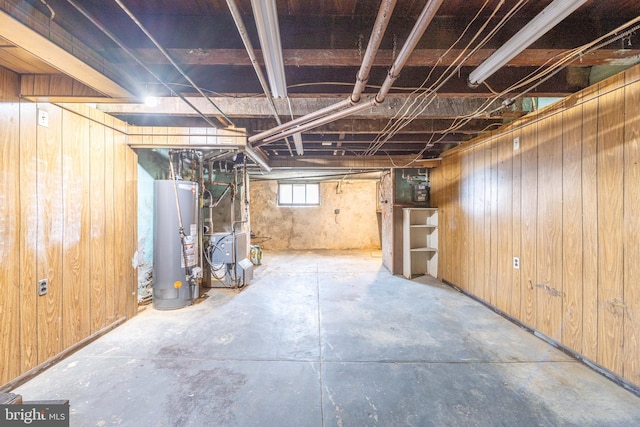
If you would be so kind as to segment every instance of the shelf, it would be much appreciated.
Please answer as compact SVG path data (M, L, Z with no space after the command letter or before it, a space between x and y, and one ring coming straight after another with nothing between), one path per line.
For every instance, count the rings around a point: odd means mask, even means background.
M428 274L437 278L438 250L438 210L435 208L403 208L403 275L408 278L412 278L419 275Z
M426 247L421 247L417 248L411 248L410 251L413 252L437 252L437 250L436 248Z

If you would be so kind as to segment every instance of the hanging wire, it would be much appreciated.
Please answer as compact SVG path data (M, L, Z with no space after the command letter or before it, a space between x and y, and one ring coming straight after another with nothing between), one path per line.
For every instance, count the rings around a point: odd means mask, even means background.
M438 63L459 43L489 4L489 0L485 0L482 6L460 35L440 57L419 88L410 95L418 94L413 99L409 97L395 115L389 121L387 125L376 137L368 149L363 155L373 155L400 130L426 109L435 98L435 92L454 75L466 60L489 40L489 34L471 52L469 47L482 33L504 4L504 0L500 1L493 10L491 14L458 55L430 87L425 88ZM495 33L529 0L520 0L501 20L490 33ZM465 52L470 52L463 58ZM417 101L421 102L416 107ZM407 104L411 99L411 104Z
M407 165L396 165L390 157L391 163L396 167L405 167L410 165L421 158L425 151L444 139L446 133L458 130L474 118L482 114L486 114L492 104L505 95L523 87L528 87L521 92L507 99L498 107L488 112L491 114L508 107L517 99L523 96L563 69L572 62L579 59L586 54L628 36L639 29L640 25L633 25L640 22L640 17L637 17L589 43L554 56L527 76L500 92L495 91L485 83L493 96L484 101L481 106L469 114L456 118L448 129L441 129L442 136L434 140L435 134L431 135L424 148ZM367 153L374 153L395 134L418 116L435 98L435 92L443 85L433 86L420 92L418 97L424 97L433 94L426 105L421 106L419 110L415 108L410 112L404 112L398 123L396 123L389 129L389 133L380 133L376 138L376 143ZM463 62L454 69L454 73L459 69L461 64L483 45L488 41L488 36L464 58ZM520 7L525 3L521 1L513 10ZM491 124L487 128L499 125L500 124ZM451 74L444 79L451 79ZM496 34L494 29L490 34ZM502 22L507 22L504 18Z

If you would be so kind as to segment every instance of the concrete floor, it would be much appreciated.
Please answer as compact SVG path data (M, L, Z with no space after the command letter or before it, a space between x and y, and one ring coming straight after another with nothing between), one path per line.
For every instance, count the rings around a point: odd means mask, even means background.
M194 306L174 311L157 311L149 306L136 317L15 390L27 400L70 399L71 426L383 426L476 425L535 426L584 425L640 426L640 399L476 302L427 277L412 281L393 276L381 265L380 253L366 251L314 252L267 253L253 283L240 293L227 290L209 290L210 298Z

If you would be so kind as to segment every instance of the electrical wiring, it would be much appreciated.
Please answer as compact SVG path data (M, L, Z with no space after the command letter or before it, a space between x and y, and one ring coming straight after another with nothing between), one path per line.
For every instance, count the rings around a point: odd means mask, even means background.
M342 82L336 82L326 81L324 82L316 82L300 83L287 85L287 89L291 89L307 87L322 86L339 86L352 87L354 83ZM201 87L202 90L215 96L234 99L257 98L265 98L265 95L261 93L249 93L241 95L233 94L235 95L217 92L213 90ZM413 92L422 88L419 87L408 87L394 86L393 90L397 92ZM170 82L166 82L167 86L191 87L191 85L180 83ZM162 85L161 83L155 82L140 82L140 84L149 86L150 85ZM367 84L367 87L373 89L379 89L383 86L377 85Z
M532 72L529 77L525 78L486 101L485 107L477 109L475 112L456 120L461 120L456 124L454 123L449 130L459 129L479 114L484 113L492 101L503 96L517 88L521 87L535 80L540 79L539 81L522 92L508 99L514 100L529 92L540 84L548 79L564 68L570 63L576 60L578 56L585 54L621 39L640 29L640 25L624 30L630 26L640 21L640 16L615 29L595 40L582 46L571 50L566 54L562 60L557 61L551 69L537 74ZM423 150L410 162L402 166L393 164L397 167L406 167L420 159L422 155L432 144L427 144ZM612 40L602 41L613 35ZM443 137L433 143L436 143L444 137ZM494 111L504 108L503 106ZM539 77L546 74L544 78ZM539 69L544 68L543 64ZM551 62L552 58L546 62ZM488 125L487 129L493 125Z
M496 6L490 16L454 60L445 70L439 78L427 89L423 88L430 79L435 67L432 67L429 73L418 90L414 91L411 95L421 92L412 100L411 105L407 106L408 99L394 116L389 121L387 125L376 137L370 147L363 155L373 155L392 137L425 110L434 101L436 91L447 81L451 78L464 62L467 59L478 49L488 41L488 36L460 62L458 62L465 52L469 50L469 46L476 40L488 25L491 20L497 13L504 4L504 0L502 0ZM460 41L479 17L482 12L489 4L489 0L486 0L473 18L467 25L460 35L443 54L438 62L452 50ZM518 4L512 8L496 26L494 31L502 27L514 13L514 9L517 10L528 0L521 0ZM415 108L415 103L422 98L419 105ZM395 121L402 112L402 116L399 120ZM413 109L413 114L409 115L410 109ZM455 66L453 72L449 71ZM405 107L407 111L403 113ZM448 72L449 74L445 79Z
M464 116L455 119L449 129L441 131L444 133L458 129L480 114L485 114L490 106L499 98L518 89L528 86L526 90L505 100L503 104L489 113L493 113L505 108L512 104L514 100L523 96L547 80L573 62L577 60L582 56L618 40L623 39L639 29L640 25L632 26L640 21L639 16L591 42L551 58L527 76L500 92L496 92L487 83L486 85L493 95L474 111ZM439 140L433 141L433 135L426 144L424 149L409 163L405 167L418 160L427 149L444 138L444 134ZM413 120L417 115L412 118L405 114L404 120ZM489 128L498 124L487 126ZM393 166L400 167L394 164L392 159ZM553 63L550 67L546 65ZM392 136L390 135L385 142Z
M583 45L554 56L527 76L498 93L490 89L495 95L494 100L532 83L527 89L507 99L512 102L534 89L573 62L577 60L582 56L621 39L640 29L640 25L634 25L640 23L640 16L618 27L604 35L590 42ZM487 101L484 106L479 107L477 110L462 118L472 118L478 115L486 112L489 102ZM504 108L504 105L497 109L489 112L494 113ZM553 62L550 67L546 67L547 64Z
M537 69L542 71L511 86L503 91L502 94L510 92L519 89L536 80L539 80L525 91L520 93L510 99L516 99L535 88L571 63L577 60L582 56L601 48L616 41L623 39L629 35L640 29L640 25L634 25L640 23L640 17L637 17L632 20L622 25L593 41L579 47L569 50L564 54L556 55L548 61L545 64L558 57L561 56L552 67L544 68L544 64Z
M482 33L490 21L497 13L503 2L499 3L494 9L490 17L485 22L452 63L443 73L438 80L416 97L423 98L418 106L416 106L411 114L406 113L402 118L395 123L393 129L387 133L383 133L379 134L378 146L373 148L373 154L393 136L421 114L436 98L437 91L451 78L459 71L461 67L466 61L489 41L506 23L512 17L529 1L527 0L522 0L511 8L492 30L472 49L469 48L473 43ZM473 19L465 29L462 34L447 51L451 50L459 41L479 15L487 3L485 3ZM433 133L425 147L414 160L419 159L427 148L431 147L434 143L438 142L444 138L444 135L433 143ZM424 87L429 77L428 75L423 84ZM453 129L444 129L443 132L447 132ZM464 52L469 52L462 59Z
M488 36L477 47L466 55L464 59L460 61L460 59L469 48L474 41L479 37L491 20L497 13L505 2L501 0L493 10L492 14L470 40L465 47L445 70L439 78L428 88L424 88L435 68L432 69L424 80L421 87L422 92L417 95L407 110L398 121L393 122L402 112L407 102L389 122L383 131L379 133L370 149L365 155L373 155L394 135L403 128L420 114L432 103L435 98L436 91L457 72L466 59L470 57L473 53L488 41ZM441 58L448 54L460 41L469 30L472 25L479 17L482 12L488 4L486 0L474 17L467 25L461 34L443 54ZM514 12L514 10L520 7L528 0L522 0L495 26L494 32L503 25ZM416 108L415 103L420 99L420 103ZM413 109L413 114L409 115L410 109ZM420 92L416 91L413 94ZM449 71L454 68L452 72Z
M200 88L205 92L215 95L219 97L231 98L235 99L252 98L264 97L264 94L257 94L235 95L231 95L218 92L205 88ZM191 85L187 84L171 82L165 82L167 86L191 87ZM158 82L140 82L140 84L147 85L163 85Z

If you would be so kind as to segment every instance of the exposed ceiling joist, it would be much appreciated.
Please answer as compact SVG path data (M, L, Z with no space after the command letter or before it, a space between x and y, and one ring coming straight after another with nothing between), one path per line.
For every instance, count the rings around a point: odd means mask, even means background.
M335 67L358 67L362 61L362 52L357 49L283 49L284 65L294 67L321 67L330 64ZM247 66L252 65L244 49L168 49L169 54L180 63L189 65L228 66ZM454 64L457 58L464 55L463 49L415 49L406 65L418 67L425 66L448 66ZM603 49L583 55L579 61L579 66L613 65L633 59L640 55L640 48L615 49ZM567 53L567 49L541 48L539 49L529 49L509 62L508 66L543 66ZM168 60L155 49L139 48L132 51L147 64L169 64ZM373 66L389 66L393 61L395 52L390 49L378 50ZM496 49L480 49L465 61L465 66L477 66L489 56ZM130 57L119 49L108 49L104 54L116 63L132 63ZM256 55L261 65L263 64L261 51L256 50Z
M136 126L207 128L217 114L202 94L196 96L190 79L251 137L278 124L325 108L349 97L382 2L359 0L289 0L276 2L289 101L278 100L271 109L266 101L260 82L244 48L247 38L258 48L258 35L250 0L235 0L246 30L239 30L226 1L185 0L178 2L161 2L150 0L126 0L127 14L116 2L81 1L88 14L83 14L65 0L0 0L0 65L20 74L22 98L43 102L97 102L105 112ZM439 157L442 151L496 128L536 108L540 98L567 96L640 61L640 28L634 20L640 16L640 4L635 0L591 0L498 70L486 83L472 90L466 80L476 68L554 0L528 1L502 27L497 24L516 3L497 0L448 0L444 1L410 56L385 101L375 108L366 107L355 115L303 132L305 154L297 157L324 158L325 165L353 155L368 163L392 156ZM364 102L378 91L428 0L397 0L361 95ZM156 107L150 107L90 80L91 71L141 97L145 94L159 96ZM570 50L604 38L611 37L595 50L574 55L571 63L561 64L548 79L543 73L558 64L557 60ZM258 161L290 158L293 152L282 139L267 144ZM431 96L435 89L438 97L407 114L401 108L419 96ZM22 36L4 23L8 15L37 36ZM453 66L466 47L477 49L459 68ZM151 44L135 21L142 23L159 45ZM32 48L31 44L45 38L45 53ZM90 70L74 68L70 55ZM107 36L109 31L121 37L122 46ZM494 29L499 29L482 44L476 43ZM259 70L263 59L258 49L255 65ZM61 63L49 63L47 53L57 57ZM177 100L185 96L196 110ZM175 61L189 78L176 72ZM141 63L123 53L129 50ZM519 80L526 79L527 83L517 87ZM158 84L157 75L166 85Z
M316 156L294 157L272 157L270 161L271 167L279 169L295 169L299 170L325 168L338 169L386 169L394 167L404 166L411 167L416 161L415 156L381 156L374 159L368 157L344 155L339 157L333 156ZM437 167L440 163L440 159L435 159L427 160L419 159L419 167Z
M5 12L0 9L0 36L13 43L45 63L109 97L132 98L132 94L120 85L88 65L79 58L68 52L37 32L21 23Z
M402 109L414 105L422 105L424 109L418 113L417 118L453 118L473 114L483 107L489 112L500 107L501 99L485 105L486 98L438 98L428 102L423 98L394 95L388 97L380 108L373 108L362 111L353 115L354 118L387 118L401 113ZM106 113L121 115L150 115L165 114L180 116L195 116L194 111L178 98L174 97L155 98L153 106L142 104L107 104L99 107ZM272 116L268 101L263 97L234 98L230 97L211 97L212 101L232 117L242 117L263 118ZM303 116L342 101L344 97L333 96L329 97L321 97L299 96L288 100L282 99L273 100L281 115L289 118L290 113L289 108L290 103L293 116ZM207 101L200 97L188 97L189 101L204 113L214 115L216 112ZM488 116L488 112L479 115L479 117Z

